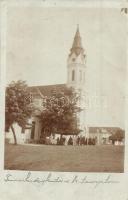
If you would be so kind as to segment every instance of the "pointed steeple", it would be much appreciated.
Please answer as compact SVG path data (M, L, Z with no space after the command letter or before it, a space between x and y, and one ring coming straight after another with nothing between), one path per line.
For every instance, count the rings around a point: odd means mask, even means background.
M79 30L79 25L77 25L77 28L73 43L71 50L71 55L73 52L78 56L81 52L85 51L84 50L82 46L81 38Z

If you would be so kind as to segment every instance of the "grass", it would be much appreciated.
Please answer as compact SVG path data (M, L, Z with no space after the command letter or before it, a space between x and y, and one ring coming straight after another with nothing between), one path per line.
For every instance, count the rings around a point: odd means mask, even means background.
M86 146L58 146L40 145L42 146L34 145L36 146L28 145L17 145L17 146L9 144L5 144L5 169L16 170L20 170L43 171L62 171L87 172L123 172L124 158L124 147L122 146Z

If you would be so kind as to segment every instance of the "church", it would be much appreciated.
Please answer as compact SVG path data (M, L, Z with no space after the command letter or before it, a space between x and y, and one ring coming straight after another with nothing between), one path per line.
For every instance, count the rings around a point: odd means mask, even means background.
M97 137L98 139L97 143L100 144L104 141L108 142L109 138L110 134L111 136L110 128L100 127L89 127L88 124L86 115L87 111L87 107L85 98L87 97L85 96L86 90L86 68L87 70L86 63L86 54L83 47L82 43L81 34L80 36L79 26L77 26L77 29L74 38L73 43L68 56L67 63L67 83L63 84L50 85L42 86L33 86L29 87L29 90L32 96L33 101L36 106L41 108L42 104L42 101L43 97L51 95L51 91L55 89L61 92L64 88L69 87L73 87L77 93L79 93L80 97L80 101L79 103L82 110L79 115L79 125L81 130L82 130L80 134L85 136L87 138L91 137L92 138ZM35 116L39 114L38 113L30 119L27 125L25 130L23 130L16 124L14 125L16 130L17 138L17 142L20 143L28 143L33 140L39 140L41 133L41 125L37 116ZM13 144L13 136L11 132L10 132L6 134L6 138L8 138L11 144L12 142Z

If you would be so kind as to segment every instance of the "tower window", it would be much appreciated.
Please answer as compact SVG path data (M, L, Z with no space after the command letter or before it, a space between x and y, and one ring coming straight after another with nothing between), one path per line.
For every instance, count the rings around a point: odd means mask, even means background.
M75 70L72 70L72 81L76 80L75 79Z
M83 75L84 75L84 83L85 81L85 71Z
M79 78L81 82L82 80L82 71L80 69L79 73L80 71L80 77Z
M72 61L75 62L75 58L72 58Z

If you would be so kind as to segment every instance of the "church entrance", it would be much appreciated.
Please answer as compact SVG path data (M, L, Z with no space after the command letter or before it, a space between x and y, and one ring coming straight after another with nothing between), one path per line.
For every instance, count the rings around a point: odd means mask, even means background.
M35 121L33 121L32 124L31 135L31 139L34 139L35 131Z

